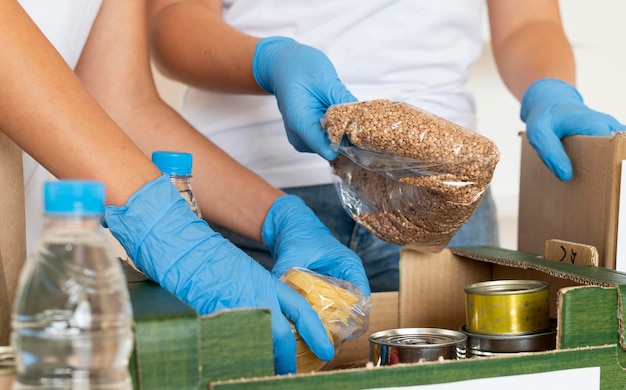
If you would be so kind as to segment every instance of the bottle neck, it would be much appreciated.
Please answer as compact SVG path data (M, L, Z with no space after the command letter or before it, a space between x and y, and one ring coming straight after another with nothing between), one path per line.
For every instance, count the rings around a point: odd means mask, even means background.
M180 190L185 190L190 189L191 185L190 183L191 175L170 175L170 177L171 181L176 188Z

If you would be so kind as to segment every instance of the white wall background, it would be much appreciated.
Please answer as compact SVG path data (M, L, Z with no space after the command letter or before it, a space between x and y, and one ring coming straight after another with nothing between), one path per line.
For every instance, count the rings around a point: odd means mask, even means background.
M626 124L626 100L621 93L626 91L626 31L623 27L626 19L626 0L560 0L562 16L566 32L572 43L577 63L578 88L587 104L593 109L609 113ZM495 141L500 150L501 159L496 169L492 184L499 215L501 246L505 248L516 249L520 161L520 140L518 134L525 126L519 119L519 103L505 88L496 71L488 41L488 30L485 26L485 51L473 68L469 87L475 92L478 115L478 131ZM164 99L174 108L178 107L182 89L181 85L164 78L155 70L156 85Z

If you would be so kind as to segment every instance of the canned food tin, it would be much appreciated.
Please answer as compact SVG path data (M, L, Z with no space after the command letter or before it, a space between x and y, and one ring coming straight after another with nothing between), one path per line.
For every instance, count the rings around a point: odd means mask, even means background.
M0 346L0 375L9 375L15 373L15 366L13 350L10 346Z
M370 361L376 366L383 366L401 363L415 363L425 361L435 361L443 359L453 360L465 358L466 350L466 335L458 331L434 328L400 328L375 332L369 336L370 346Z
M518 335L496 335L478 334L469 332L464 325L461 330L467 337L467 357L481 357L507 355L515 353L530 352L536 352L556 349L556 329L553 327L545 331L534 333Z
M468 331L475 333L507 335L516 334L525 334L543 331L549 328L549 310L548 283L542 281L526 280L499 280L472 284L465 287L466 301L466 326Z

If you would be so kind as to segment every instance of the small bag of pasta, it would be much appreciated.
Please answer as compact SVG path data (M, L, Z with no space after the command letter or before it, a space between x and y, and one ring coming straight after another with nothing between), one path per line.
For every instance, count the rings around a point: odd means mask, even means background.
M372 305L370 297L361 293L353 283L332 277L318 274L308 269L296 267L287 271L280 279L304 297L320 317L329 338L335 347L336 353L344 341L358 337L368 329L369 315ZM323 369L327 362L319 359L312 353L304 341L298 334L294 327L297 344L296 357L297 373L311 372Z

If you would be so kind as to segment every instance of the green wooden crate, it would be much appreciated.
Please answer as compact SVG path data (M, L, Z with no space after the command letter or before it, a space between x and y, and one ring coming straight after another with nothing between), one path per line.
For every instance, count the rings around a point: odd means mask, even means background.
M129 363L129 368L135 389L150 390L188 390L206 389L210 382L225 379L273 375L273 350L271 332L270 313L266 310L241 310L225 311L211 316L201 317L191 308L165 289L148 280L132 268L125 267L134 315L135 346Z
M622 293L626 287L626 275L615 271L596 267L551 262L535 255L491 247L467 247L453 249L442 254L428 254L429 259L418 259L425 264L439 264L438 256L450 256L463 265L487 267L489 274L496 278L509 272L567 281L569 286L557 289L558 307L557 314L558 332L557 349L552 351L504 356L370 368L364 367L279 377L273 375L270 317L268 312L261 310L245 310L221 313L214 316L200 318L189 312L189 308L157 286L146 281L140 286L130 287L137 323L137 345L131 368L138 389L195 389L199 388L232 389L358 389L443 383L493 377L518 375L590 367L599 367L601 389L626 389L626 353L623 348Z

